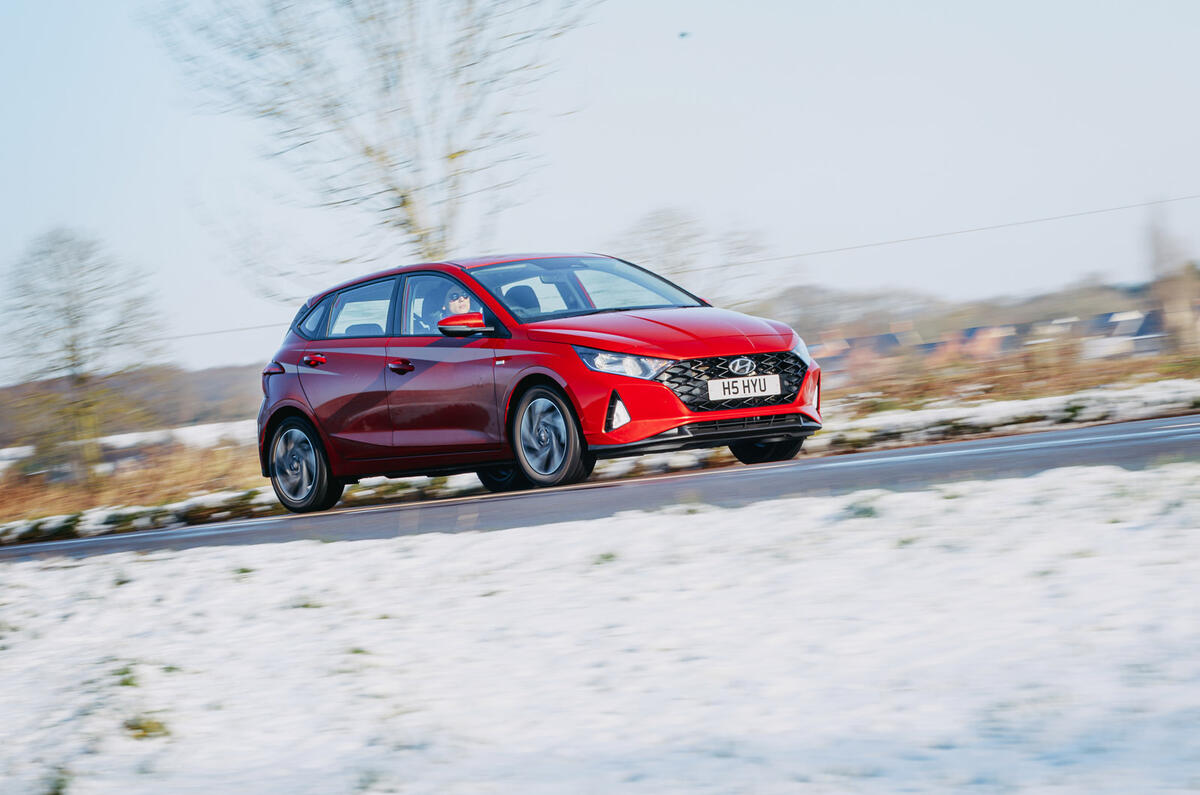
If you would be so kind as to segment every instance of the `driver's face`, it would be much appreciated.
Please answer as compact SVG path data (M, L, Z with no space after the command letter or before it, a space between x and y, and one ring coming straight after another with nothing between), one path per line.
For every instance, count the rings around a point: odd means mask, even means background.
M448 307L453 314L462 314L470 311L470 301L469 297L461 293L452 293L448 302Z

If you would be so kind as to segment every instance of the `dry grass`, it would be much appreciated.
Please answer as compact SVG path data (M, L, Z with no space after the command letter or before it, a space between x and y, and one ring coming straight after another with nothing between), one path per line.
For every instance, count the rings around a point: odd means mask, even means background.
M252 447L225 447L197 449L178 446L160 449L148 454L135 466L123 467L114 474L98 477L91 484L51 483L41 476L25 477L9 472L0 484L0 522L60 514L70 514L99 506L136 505L152 506L184 499L196 493L265 487L268 483L260 474L256 450Z
M899 408L915 408L930 400L968 396L995 400L1031 398L1067 394L1085 389L1121 383L1134 383L1172 378L1200 378L1200 357L1143 357L1119 360L1080 361L1070 348L1013 356L985 362L957 362L931 366L906 357L897 357L879 364L873 371L860 377L852 384L825 391L826 400L843 399L862 393L880 393L875 399L854 401L856 414Z

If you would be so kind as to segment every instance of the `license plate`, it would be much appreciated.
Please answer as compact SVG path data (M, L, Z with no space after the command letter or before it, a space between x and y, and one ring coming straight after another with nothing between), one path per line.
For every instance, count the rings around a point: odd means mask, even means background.
M708 387L709 399L715 401L740 398L781 395L780 375L774 375L753 376L736 378L716 379L708 381Z

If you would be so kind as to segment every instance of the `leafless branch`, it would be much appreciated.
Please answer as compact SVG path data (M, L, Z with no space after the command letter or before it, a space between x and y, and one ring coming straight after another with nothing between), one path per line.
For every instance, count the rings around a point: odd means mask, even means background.
M300 4L279 0L168 0L154 23L174 55L217 108L261 120L270 131L272 155L316 192L322 206L363 210L409 254L436 260L476 235L479 229L464 229L465 218L475 225L506 198L494 195L520 182L529 171L529 105L534 87L548 72L550 49L560 37L581 23L595 0L318 0Z

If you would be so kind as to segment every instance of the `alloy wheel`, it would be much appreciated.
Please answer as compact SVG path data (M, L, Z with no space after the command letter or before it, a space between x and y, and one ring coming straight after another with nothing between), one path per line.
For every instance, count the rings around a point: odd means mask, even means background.
M316 483L317 475L317 455L310 438L301 430L294 427L288 429L277 438L272 455L273 469L278 487L287 497L296 502L302 502L310 495Z
M520 427L520 443L525 458L529 465L536 473L546 476L553 474L561 468L568 454L568 440L567 421L557 404L544 397L539 397L530 402L521 418Z

